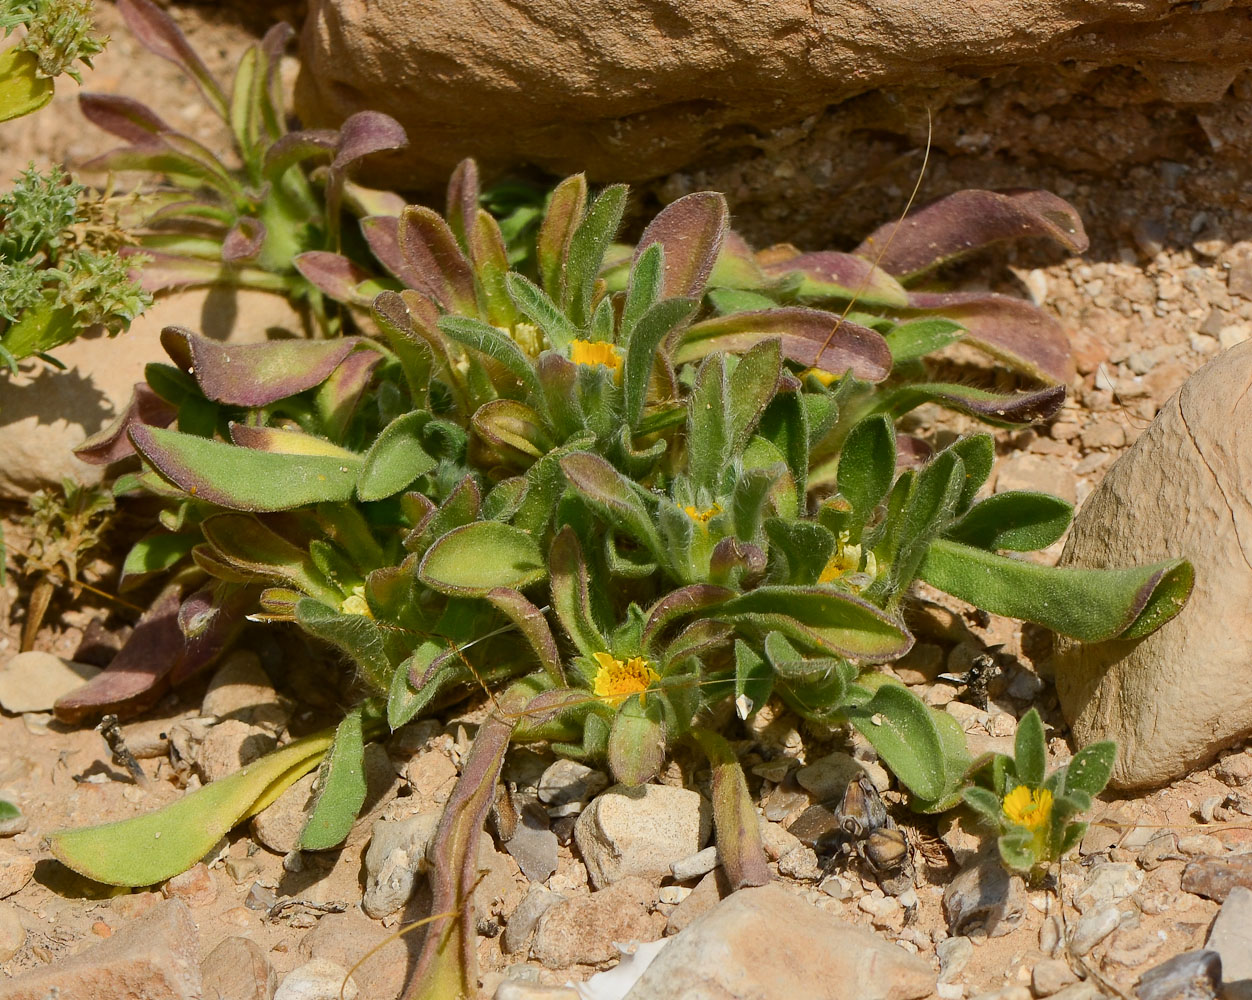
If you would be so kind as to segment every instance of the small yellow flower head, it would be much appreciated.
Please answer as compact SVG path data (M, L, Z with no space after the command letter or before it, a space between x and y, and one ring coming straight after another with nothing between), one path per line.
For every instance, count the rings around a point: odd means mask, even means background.
M702 511L691 505L688 505L683 508L685 512L692 520L704 525L712 518L721 512L722 508L716 502L712 506Z
M571 342L570 353L570 359L574 364L589 365L603 365L611 369L615 377L620 377L622 362L619 352L613 344L603 341L589 341L576 339Z
M360 615L372 619L373 617L367 601L364 596L354 593L345 598L341 605L340 610L342 614L351 615Z
M593 657L599 666L595 677L593 688L595 695L615 708L631 695L639 693L642 704L648 687L661 676L641 657L634 657L624 662L604 652L596 652Z
M1031 830L1038 830L1049 822L1053 800L1052 793L1047 789L1033 789L1023 785L1015 788L1005 796L1002 806L1005 817L1011 822Z
M849 533L844 531L839 534L834 552L829 559L818 579L818 583L829 583L851 574L856 574L860 565L862 554L862 546L848 544ZM872 578L877 575L876 559L871 551L866 557L865 575ZM860 590L861 586L854 586L853 590Z

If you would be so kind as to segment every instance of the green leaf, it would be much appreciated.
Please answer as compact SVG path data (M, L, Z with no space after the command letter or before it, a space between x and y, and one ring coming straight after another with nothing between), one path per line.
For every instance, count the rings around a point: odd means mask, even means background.
M955 383L911 383L879 393L872 409L896 419L926 403L932 402L977 418L993 426L1016 427L1045 420L1057 413L1064 402L1066 391L1064 385L1026 392L1004 394Z
M585 452L576 452L562 458L560 464L571 486L616 528L632 537L647 548L658 561L666 561L668 554L654 526L649 512L635 485L623 476L600 456Z
M343 598L325 579L317 569L309 553L277 533L255 516L227 513L206 518L201 527L205 539L212 547L212 554L232 568L269 580L281 580L297 587L306 594L325 604L336 606Z
M0 121L7 121L38 111L52 100L54 89L53 80L38 76L38 58L32 53L13 46L0 54Z
M942 740L930 711L922 701L901 685L886 683L881 685L869 700L857 706L848 706L845 710L850 722L865 736L878 752L884 763L912 793L925 800L937 799L944 791L946 781Z
M849 433L840 454L836 480L838 492L852 506L848 518L850 544L858 544L864 527L887 496L894 478L896 457L895 432L890 420L883 416L871 416L855 424Z
M782 368L779 341L767 340L756 345L739 358L729 378L729 412L728 427L734 453L742 450L766 408L774 397Z
M177 533L162 532L146 536L134 544L127 555L122 570L119 588L124 591L137 584L141 578L169 569L185 557L200 540L199 532Z
M419 580L441 593L456 596L485 596L492 588L503 587L519 590L546 578L547 568L537 539L522 529L496 521L478 521L452 530L434 542L420 563L417 573Z
M688 299L671 299L653 305L639 319L635 325L628 344L623 365L623 386L627 425L637 429L644 412L649 382L658 348L670 332L679 328L695 313L696 301Z
M578 330L552 299L540 288L523 275L512 271L505 279L508 292L516 306L531 320L548 339L554 349L565 352L572 341L578 337Z
M664 251L661 243L655 243L643 250L632 264L623 308L618 341L619 346L627 347L634 330L642 316L661 299L664 264Z
M142 424L131 429L131 438L136 448L161 477L197 499L231 509L246 511L280 511L324 501L341 502L352 497L363 460L316 455L294 455L254 450Z
M377 693L386 694L390 688L394 665L388 653L385 628L373 619L362 614L344 614L318 601L306 598L298 602L295 609L296 620L306 632L333 645L348 655L359 668Z
M941 318L915 320L899 325L884 336L891 351L894 365L900 365L926 356L960 340L965 330L960 324Z
M1127 569L1090 569L1049 567L1001 556L945 539L933 540L917 572L924 581L989 612L1042 624L1062 634L1091 643L1114 638L1131 639L1145 637L1174 617L1182 608L1193 586L1194 570L1186 560L1171 560L1147 566Z
M1116 744L1111 741L1104 741L1087 746L1076 753L1067 767L1065 781L1066 792L1077 790L1092 796L1099 794L1105 787L1110 779L1117 755Z
M17 361L50 350L73 339L79 331L72 308L58 305L56 297L49 294L38 304L22 311L17 321L8 326L0 338L0 344Z
M572 528L566 525L557 534L551 544L549 553L552 607L565 630L581 654L591 658L595 653L607 651L607 643L594 619L591 609L587 568L578 539Z
M330 751L323 760L317 783L320 790L300 837L299 848L306 850L326 850L339 845L347 837L366 797L367 787L364 766L364 745L362 709L358 708L349 713L337 728Z
M658 774L664 762L667 740L664 726L658 717L657 706L660 697L654 694L646 708L642 705L640 696L632 695L619 708L610 727L607 751L609 767L615 779L629 786L645 784Z
M989 822L993 828L998 830L1002 824L1001 802L997 795L988 789L976 787L966 787L962 791L962 797L965 802Z
M767 702L773 690L773 674L769 663L741 640L736 639L734 647L735 657L735 692L736 706L742 718L748 718ZM740 699L746 699L745 708L740 708Z
M1039 788L1044 780L1046 768L1046 742L1042 720L1037 710L1033 708L1020 720L1016 733L1014 761L1017 775L1020 781L1033 789Z
M605 252L620 226L627 200L627 186L619 184L608 187L595 199L570 239L564 265L565 283L561 304L574 325L581 328L589 324L595 283L601 268Z
M464 669L458 660L450 660L438 667L420 689L414 689L412 678L425 676L434 661L448 651L448 645L424 639L409 658L399 664L393 674L387 702L387 721L390 728L394 731L413 719L452 683L458 680Z
M1024 872L1033 868L1037 861L1034 843L1034 835L1030 830L1015 828L999 837L997 842L1001 857L1006 866L1012 870Z
M417 478L433 469L437 463L422 447L421 434L431 417L426 412L409 412L393 420L379 432L366 454L356 485L357 497L364 501L380 500L400 492Z
M945 537L969 546L990 550L1032 551L1047 547L1063 535L1073 516L1073 506L1060 498L1046 494L1022 491L1007 491L992 496L976 504L946 533Z
M5 799L0 798L0 822L7 822L21 817L21 811L17 806Z
M583 216L587 197L587 181L582 173L564 179L553 191L536 240L536 256L542 287L552 300L565 301L564 290L567 286L566 262L572 236Z
M516 396L518 387L538 408L544 407L544 398L533 364L513 340L502 332L484 322L470 317L449 315L439 319L438 328L450 338L484 354L500 363L516 381L516 386L506 386L510 391L501 395Z
M692 729L692 736L707 756L712 770L712 804L718 854L732 891L745 887L769 884L772 878L763 846L760 822L741 767L730 744L720 735L706 728Z
M185 871L205 856L232 827L273 803L282 792L316 765L333 741L333 730L326 730L294 742L244 767L241 771L211 783L154 812L111 823L50 833L47 838L53 854L67 867L100 883L136 887L154 885Z
M952 444L948 449L960 457L964 466L965 479L957 505L957 512L962 513L969 509L976 495L988 478L994 465L995 457L995 440L990 434L981 433L962 437Z

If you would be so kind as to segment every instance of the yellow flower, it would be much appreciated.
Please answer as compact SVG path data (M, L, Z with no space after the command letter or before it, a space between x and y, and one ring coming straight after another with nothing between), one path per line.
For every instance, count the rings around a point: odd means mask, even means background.
M683 509L692 520L702 524L706 524L713 517L720 513L722 509L719 504L715 503L712 506L702 511L691 505L687 505Z
M1005 796L1002 806L1005 817L1011 822L1031 830L1037 830L1045 825L1050 819L1053 797L1048 789L1033 789L1023 785L1015 788Z
M615 377L620 377L622 362L619 352L613 344L603 341L589 341L576 339L571 342L570 359L574 364L589 365L603 365L611 369Z
M619 705L630 695L639 694L642 705L646 696L646 690L660 676L643 657L634 657L624 662L605 652L594 653L594 658L599 666L594 681L593 688L595 695L615 707Z
M818 578L818 583L829 583L851 574L857 574L862 556L862 547L858 545L848 545L849 533L845 531L839 533L835 549ZM871 552L866 555L866 563L864 575L871 579L877 575L876 557ZM861 586L853 586L853 590L860 590Z

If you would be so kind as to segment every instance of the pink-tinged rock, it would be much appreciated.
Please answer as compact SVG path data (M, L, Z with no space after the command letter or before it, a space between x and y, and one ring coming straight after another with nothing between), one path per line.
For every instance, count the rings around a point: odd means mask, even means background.
M1117 461L1077 515L1059 565L1097 568L1145 565L1181 556L1194 565L1195 585L1187 606L1160 630L1142 640L1088 644L1063 639L1053 660L1060 703L1079 746L1111 738L1119 748L1111 785L1125 789L1156 786L1205 765L1252 730L1252 515L1252 340L1230 349L1196 372L1167 403L1132 448Z
M236 936L224 939L211 951L202 964L205 997L219 996L231 1000L272 1000L277 986L277 975L264 951L253 940Z
M627 876L606 889L560 902L548 909L540 919L531 948L531 955L550 968L562 968L577 964L598 964L615 959L619 953L613 942L656 940L662 936L666 918L652 911L657 899L657 885L643 878Z
M668 1000L675 997L699 997L703 1000L841 1000L915 1000L933 993L937 977L928 962L883 939L870 930L846 922L803 901L791 890L776 884L737 891L686 928L665 947L627 995L627 1000Z
M141 918L118 929L110 939L48 967L0 983L0 1000L44 1000L51 995L63 1000L103 1000L110 997L131 1000L200 1000L203 996L201 971L197 959L197 929L184 902L170 899L155 906Z
M163 895L168 899L180 899L194 909L212 904L217 898L218 892L213 874L202 861L186 871L168 880L162 888Z

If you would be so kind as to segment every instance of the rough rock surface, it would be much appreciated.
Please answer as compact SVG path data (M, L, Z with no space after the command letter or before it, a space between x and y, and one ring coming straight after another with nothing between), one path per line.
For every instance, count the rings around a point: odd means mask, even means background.
M672 997L700 997L706 1000L771 1000L804 996L810 1000L899 1000L929 996L937 983L929 963L872 933L807 904L780 885L771 885L738 891L686 928L661 952L627 996L628 1000L661 1000Z
M411 145L386 168L388 182L410 187L441 183L458 158L473 154L491 168L530 162L557 173L585 169L594 177L637 181L657 177L726 150L772 150L815 130L925 132L926 107L953 121L936 136L937 145L985 153L1013 145L1018 156L1058 155L1080 170L1123 157L1158 156L1196 123L1195 106L1219 101L1207 127L1220 136L1239 115L1238 103L1226 91L1252 59L1252 33L1245 0L1212 4L1046 0L1037 3L936 5L899 0L878 4L840 2L816 5L799 0L620 0L588 10L574 3L483 0L467 18L457 6L404 0L313 0L300 44L304 67L297 85L297 109L310 125L336 125L353 112L369 107L396 116L408 131ZM1143 133L1127 148L1102 130L1102 121ZM988 113L977 132L955 120L986 100ZM1186 110L1153 114L1155 102L1180 103Z
M1144 565L1177 556L1189 558L1196 570L1196 586L1186 609L1159 631L1141 642L1061 643L1054 663L1060 702L1080 746L1103 738L1117 741L1119 751L1112 784L1123 789L1158 785L1212 761L1219 751L1252 732L1252 635L1246 610L1252 597L1252 502L1247 487L1252 475L1252 344L1245 342L1220 355L1189 379L1128 453L1116 463L1077 517L1059 564L1092 567Z

